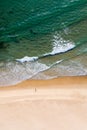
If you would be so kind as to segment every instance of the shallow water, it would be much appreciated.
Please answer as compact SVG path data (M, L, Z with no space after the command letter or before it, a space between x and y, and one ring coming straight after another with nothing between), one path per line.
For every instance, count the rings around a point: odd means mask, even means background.
M0 3L0 85L6 85L13 84L23 81L21 80L32 79L48 79L63 76L70 76L87 75L87 1L85 0L62 0L61 2L58 0L45 0L47 1L40 0L42 1L33 0L19 1L21 0L13 1L10 0L6 1L5 0Z

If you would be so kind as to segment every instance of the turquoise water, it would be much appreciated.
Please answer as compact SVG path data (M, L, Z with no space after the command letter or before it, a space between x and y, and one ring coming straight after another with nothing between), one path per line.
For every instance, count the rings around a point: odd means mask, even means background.
M1 0L0 5L0 85L3 85L14 84L23 80L28 79L48 79L57 77L62 76L66 76L87 75L87 0L44 0L39 0L41 1L35 0L14 0L16 1L8 0Z

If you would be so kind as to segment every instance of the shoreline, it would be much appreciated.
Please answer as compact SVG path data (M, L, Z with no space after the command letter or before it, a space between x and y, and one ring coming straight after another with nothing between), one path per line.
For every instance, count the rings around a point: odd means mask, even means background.
M81 101L87 98L87 76L79 76L73 77L74 76L70 77L62 77L54 79L46 80L27 80L15 85L11 86L4 87L0 87L0 103L6 103L18 101L23 100L42 100L46 99L53 100L70 100L74 101L81 100Z
M23 88L26 87L24 88L28 87L27 88L37 87L41 87L39 88L43 87L47 88L45 87L53 87L51 86L58 87L62 87L66 86L71 88L72 86L75 87L82 87L80 86L85 87L86 87L87 81L87 76L63 76L65 77L53 78L55 79L41 80L32 80L28 79L30 80L25 80L21 82L14 85L4 86L0 86L0 90L3 89L1 90L6 89L6 90L9 89Z

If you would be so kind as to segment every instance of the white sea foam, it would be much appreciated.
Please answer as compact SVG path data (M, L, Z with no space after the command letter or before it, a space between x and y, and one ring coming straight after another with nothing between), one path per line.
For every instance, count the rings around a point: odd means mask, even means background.
M16 59L16 61L23 63L24 62L30 62L34 61L38 59L38 57L30 57L26 56L20 59Z
M51 53L53 55L57 53L60 53L65 52L74 48L75 46L76 45L72 42L68 40L64 40L59 34L55 34L57 35L54 35L53 40L53 44L52 42L53 46L53 49Z

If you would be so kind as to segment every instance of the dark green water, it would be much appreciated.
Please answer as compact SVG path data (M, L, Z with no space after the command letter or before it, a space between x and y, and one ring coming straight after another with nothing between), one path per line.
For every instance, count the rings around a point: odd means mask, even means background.
M0 85L13 84L14 84L23 80L31 78L36 79L46 79L53 78L61 76L82 75L87 75L87 0L44 0L39 0L41 1L35 0L14 0L16 1L8 0L0 0Z

